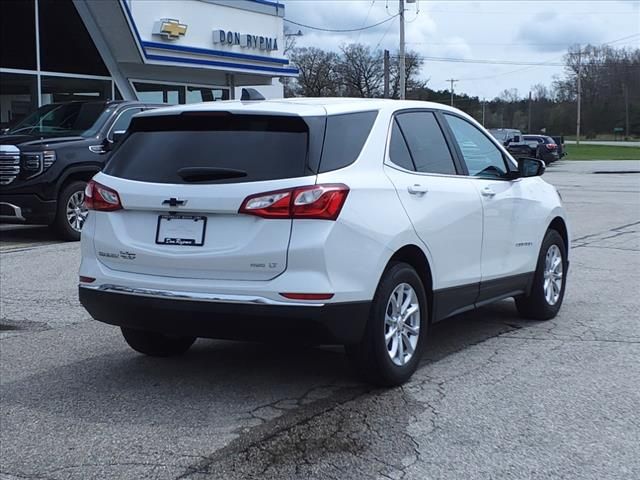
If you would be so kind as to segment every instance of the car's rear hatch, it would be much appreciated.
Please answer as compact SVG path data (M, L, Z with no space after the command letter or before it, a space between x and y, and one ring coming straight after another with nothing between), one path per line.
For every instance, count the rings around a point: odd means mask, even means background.
M178 115L150 115L134 119L129 133L113 154L105 170L94 179L117 192L124 209L109 213L97 212L94 245L100 262L112 269L127 272L174 277L223 280L269 280L282 273L286 268L292 219L267 219L238 213L241 204L250 195L316 183L316 171L312 165L318 161L324 130L324 116L318 115L305 118L289 114L212 112L185 112Z

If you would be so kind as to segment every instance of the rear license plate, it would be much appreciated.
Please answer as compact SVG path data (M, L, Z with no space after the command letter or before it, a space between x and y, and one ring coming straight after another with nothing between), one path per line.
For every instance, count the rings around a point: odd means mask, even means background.
M203 246L204 244L207 216L183 215L159 215L156 237L156 244L194 246Z

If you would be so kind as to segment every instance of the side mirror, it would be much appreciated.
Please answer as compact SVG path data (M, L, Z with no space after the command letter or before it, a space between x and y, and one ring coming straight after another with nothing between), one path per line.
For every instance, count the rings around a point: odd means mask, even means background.
M525 178L529 177L540 176L545 172L546 167L545 163L541 160L532 158L518 158L518 170L520 178Z
M114 131L112 135L112 139L111 140L113 144L119 143L122 139L126 133L126 131L122 130L118 130L120 131Z

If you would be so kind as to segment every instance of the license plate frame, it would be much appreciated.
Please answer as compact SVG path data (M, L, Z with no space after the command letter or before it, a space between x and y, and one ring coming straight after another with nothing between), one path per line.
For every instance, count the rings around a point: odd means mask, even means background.
M161 245L184 246L189 246L200 247L204 246L206 233L207 217L203 215L164 214L158 216L155 243ZM170 230L165 222L169 222L172 220L178 220L181 225L173 228L175 233L175 228L180 228L183 224L190 227L186 236L182 237L178 236L166 236L166 230ZM201 227L198 234L196 234L197 229L191 228L191 224L183 222L190 220L195 224L202 221ZM161 231L163 226L167 227L164 232ZM161 239L161 233L165 235Z

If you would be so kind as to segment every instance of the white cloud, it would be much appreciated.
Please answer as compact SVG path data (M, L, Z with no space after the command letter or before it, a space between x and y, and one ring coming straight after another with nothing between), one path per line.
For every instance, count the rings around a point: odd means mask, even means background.
M569 45L576 43L600 43L640 33L640 0L599 1L595 0L569 1L453 1L418 0L417 4L408 4L406 34L407 48L419 52L422 56L477 60L493 60L523 62L558 62ZM429 86L435 89L448 89L447 78L459 78L456 90L490 99L506 88L516 88L521 92L527 92L531 85L538 83L550 84L554 75L562 74L563 67L535 67L426 61L421 76L430 79ZM397 13L398 0L342 0L285 0L286 18L310 25L333 29L357 28L382 21ZM293 29L301 29L305 36L298 38L297 46L315 46L336 51L343 44L357 41L375 47L397 50L399 33L398 19L389 22L358 33L342 33L320 32L292 25ZM639 36L615 46L640 45Z

